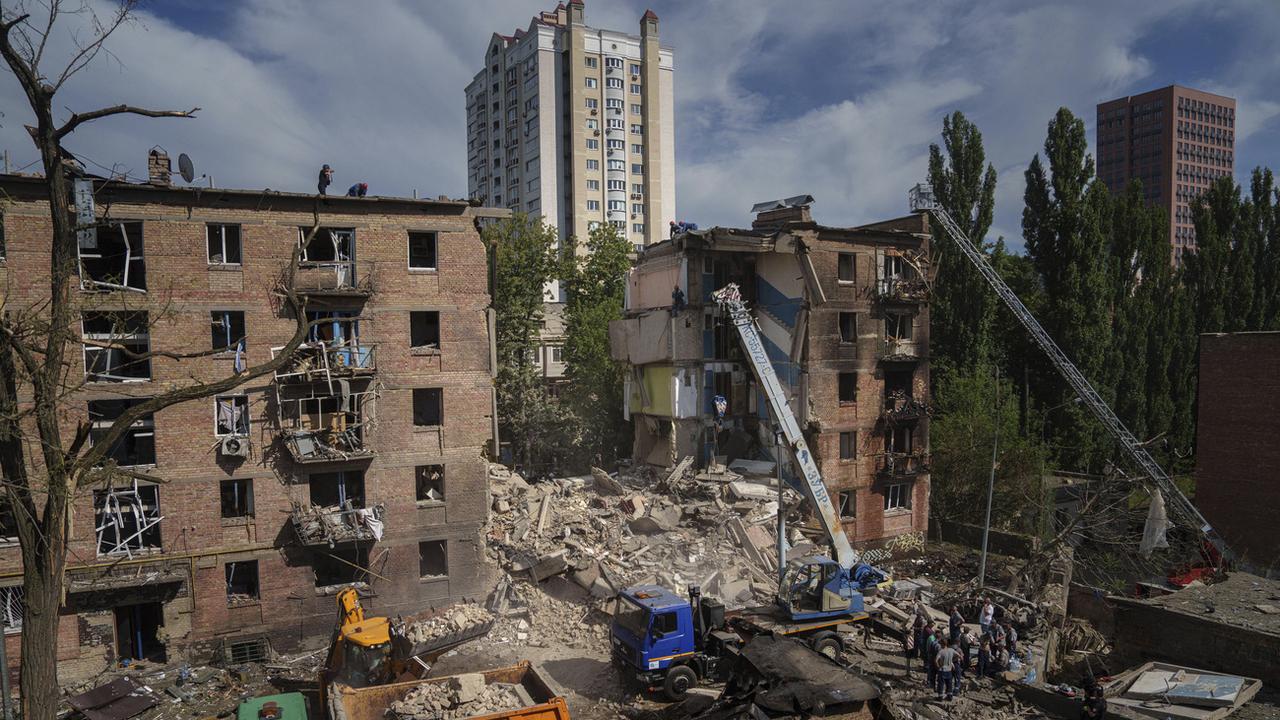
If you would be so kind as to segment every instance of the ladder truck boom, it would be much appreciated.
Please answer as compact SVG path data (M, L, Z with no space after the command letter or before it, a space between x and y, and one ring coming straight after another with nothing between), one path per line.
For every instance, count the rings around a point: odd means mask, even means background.
M803 476L802 491L815 509L817 517L835 552L835 560L845 568L852 568L857 561L857 556L839 522L837 513L821 475L788 402L783 388L768 357L756 323L742 299L737 285L732 283L712 293L714 301L729 313L731 321L738 333L754 374L768 401L772 416L779 426L795 468Z
M984 255L959 227L937 200L929 184L917 184L909 193L911 212L930 214L941 226L945 234L977 270L1049 358L1083 403L1119 443L1133 462L1151 479L1173 508L1198 525L1199 530L1223 557L1228 557L1228 549L1223 539L1190 501L1178 488L1158 463L1115 414L1075 365L1053 340L1012 290L1002 279Z

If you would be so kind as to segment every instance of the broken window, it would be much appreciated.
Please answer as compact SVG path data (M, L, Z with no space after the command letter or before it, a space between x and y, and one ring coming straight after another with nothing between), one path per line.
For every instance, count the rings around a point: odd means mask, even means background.
M23 618L25 591L23 586L12 586L0 588L0 624L6 632L21 630L23 622Z
M886 431L886 443L885 452L892 454L908 454L912 453L913 443L913 437L912 428L908 425L894 426Z
M301 256L301 261L313 263L332 263L347 262L354 259L354 250L355 232L351 229L338 229L321 227L317 230L311 240L304 245ZM311 230L309 227L299 227L299 243L305 241Z
M899 341L908 341L912 340L913 334L913 317L908 314L887 314L885 317L885 335L886 339Z
M252 517L254 513L254 503L252 479L232 479L220 481L220 490L221 517L225 519Z
M106 455L106 459L113 460L120 466L133 466L152 465L156 463L153 415L147 414L133 423ZM88 412L91 425L90 434L90 443L96 445L114 423L128 408L144 401L139 399L108 399L88 401Z
M840 448L839 446L840 459L844 460L856 458L856 431L846 431L840 433L839 438Z
M445 471L443 465L416 466L415 471L416 501L424 502L443 502L445 498Z
M412 348L425 348L440 349L440 315L438 311L410 311L410 342Z
M902 255L896 254L886 254L883 258L883 272L885 279L890 280L906 279L912 275L910 266Z
M315 586L319 588L332 586L362 583L367 581L368 547L350 547L348 548L330 548L316 555L313 564L315 576Z
M850 490L840 491L838 496L839 504L839 514L841 518L851 518L855 517L856 505L856 491Z
M913 394L912 390L913 374L909 369L905 371L886 371L884 377L884 384L886 397L889 403L893 403L895 399L906 400L912 398Z
M259 585L258 560L229 562L225 564L226 589L228 605L231 605L259 600Z
M910 509L911 505L911 497L912 483L901 483L886 486L883 493L884 499L884 510L905 509Z
M146 271L143 250L142 222L112 222L96 228L96 232L81 234L78 247L81 270L81 282L84 289L146 291Z
M326 473L317 473L309 476L310 503L315 507L329 507L338 506L344 509L357 509L365 507L365 488L364 473L360 471L341 471Z
M856 313L850 312L839 312L839 323L840 341L843 343L852 343L856 341L857 337L857 317Z
M852 253L838 253L838 282L854 282L855 276L855 255Z
M842 372L838 374L839 394L839 403L854 403L857 399L857 374L854 372Z
M441 388L417 388L413 391L413 421L415 426L423 427L438 426L443 424L443 392Z
M415 269L428 269L433 270L437 269L437 261L438 237L436 232L411 232L408 236L408 249L409 267Z
M447 548L447 540L436 540L419 542L420 578L444 578L448 576Z
M207 256L209 265L241 265L241 229L239 225L229 224L208 224L206 228L207 236Z
M237 395L239 396L215 396L215 435L219 437L228 436L237 436L248 437L250 428L247 396Z
M86 312L82 314L82 338L86 380L93 382L139 382L151 379L151 365L149 357L149 331L148 312L106 311L102 312Z
M136 551L161 548L160 524L161 518L158 502L158 486L140 485L135 481L133 486L120 489L111 488L94 491L94 504L98 555L124 554L131 556Z
M211 349L222 351L243 351L246 334L245 327L245 313L241 311L222 311L216 310L211 312Z

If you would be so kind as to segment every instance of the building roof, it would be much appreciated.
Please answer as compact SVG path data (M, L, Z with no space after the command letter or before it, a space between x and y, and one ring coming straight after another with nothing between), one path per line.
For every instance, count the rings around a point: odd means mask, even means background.
M149 183L133 183L92 176L88 176L93 180L99 197L103 199L110 197L119 202L138 202L185 206L243 207L248 204L259 210L312 209L318 201L328 209L358 212L420 212L427 210L436 214L463 214L469 209L470 202L459 199L425 199L384 196L355 197L278 191L267 188L260 190L208 187L154 185ZM9 194L21 199L46 199L44 176L32 175L0 174L0 185Z
M1196 616L1204 620L1280 635L1280 614L1267 612L1258 609L1257 605L1268 605L1280 610L1280 580L1273 580L1241 572L1232 572L1226 580L1212 585L1192 585L1172 594L1148 599L1144 603Z
M646 9L645 13L643 14L642 19L651 19L656 21L659 19L656 13L651 9Z

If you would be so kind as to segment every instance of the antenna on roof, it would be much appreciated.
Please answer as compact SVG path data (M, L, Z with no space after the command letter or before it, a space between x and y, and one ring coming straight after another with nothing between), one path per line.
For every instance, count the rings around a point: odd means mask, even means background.
M178 160L179 170L180 174L184 181L190 184L196 179L194 167L192 160L186 153L180 153ZM201 174L199 178L208 180L208 185L211 189L214 185L213 178L206 174Z

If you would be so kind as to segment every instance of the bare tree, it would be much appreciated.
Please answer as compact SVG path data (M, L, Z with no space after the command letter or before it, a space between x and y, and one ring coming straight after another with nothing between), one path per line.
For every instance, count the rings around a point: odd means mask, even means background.
M124 104L73 113L59 124L54 117L53 100L66 81L108 51L103 43L118 29L131 21L136 0L121 0L109 17L99 16L88 2L39 1L0 4L0 54L24 91L36 123L29 130L41 156L52 225L48 295L23 307L6 306L0 314L0 467L3 471L4 495L12 509L21 546L25 595L21 656L22 716L28 720L54 720L58 710L57 651L59 612L66 594L65 570L72 504L80 491L118 475L138 477L136 472L116 467L109 459L110 450L136 420L176 404L210 397L266 375L289 362L308 334L304 296L294 291L292 282L300 254L295 248L281 292L298 325L286 347L271 360L210 383L191 378L127 409L91 443L89 421L80 419L67 434L62 423L81 383L71 381L70 361L84 341L73 329L82 304L75 280L80 270L71 186L74 162L60 142L86 122L118 115L190 118L199 110L155 110ZM70 57L55 74L41 68L55 28L74 23ZM131 361L180 361L195 354L148 352L128 356ZM319 229L318 211L306 243Z

